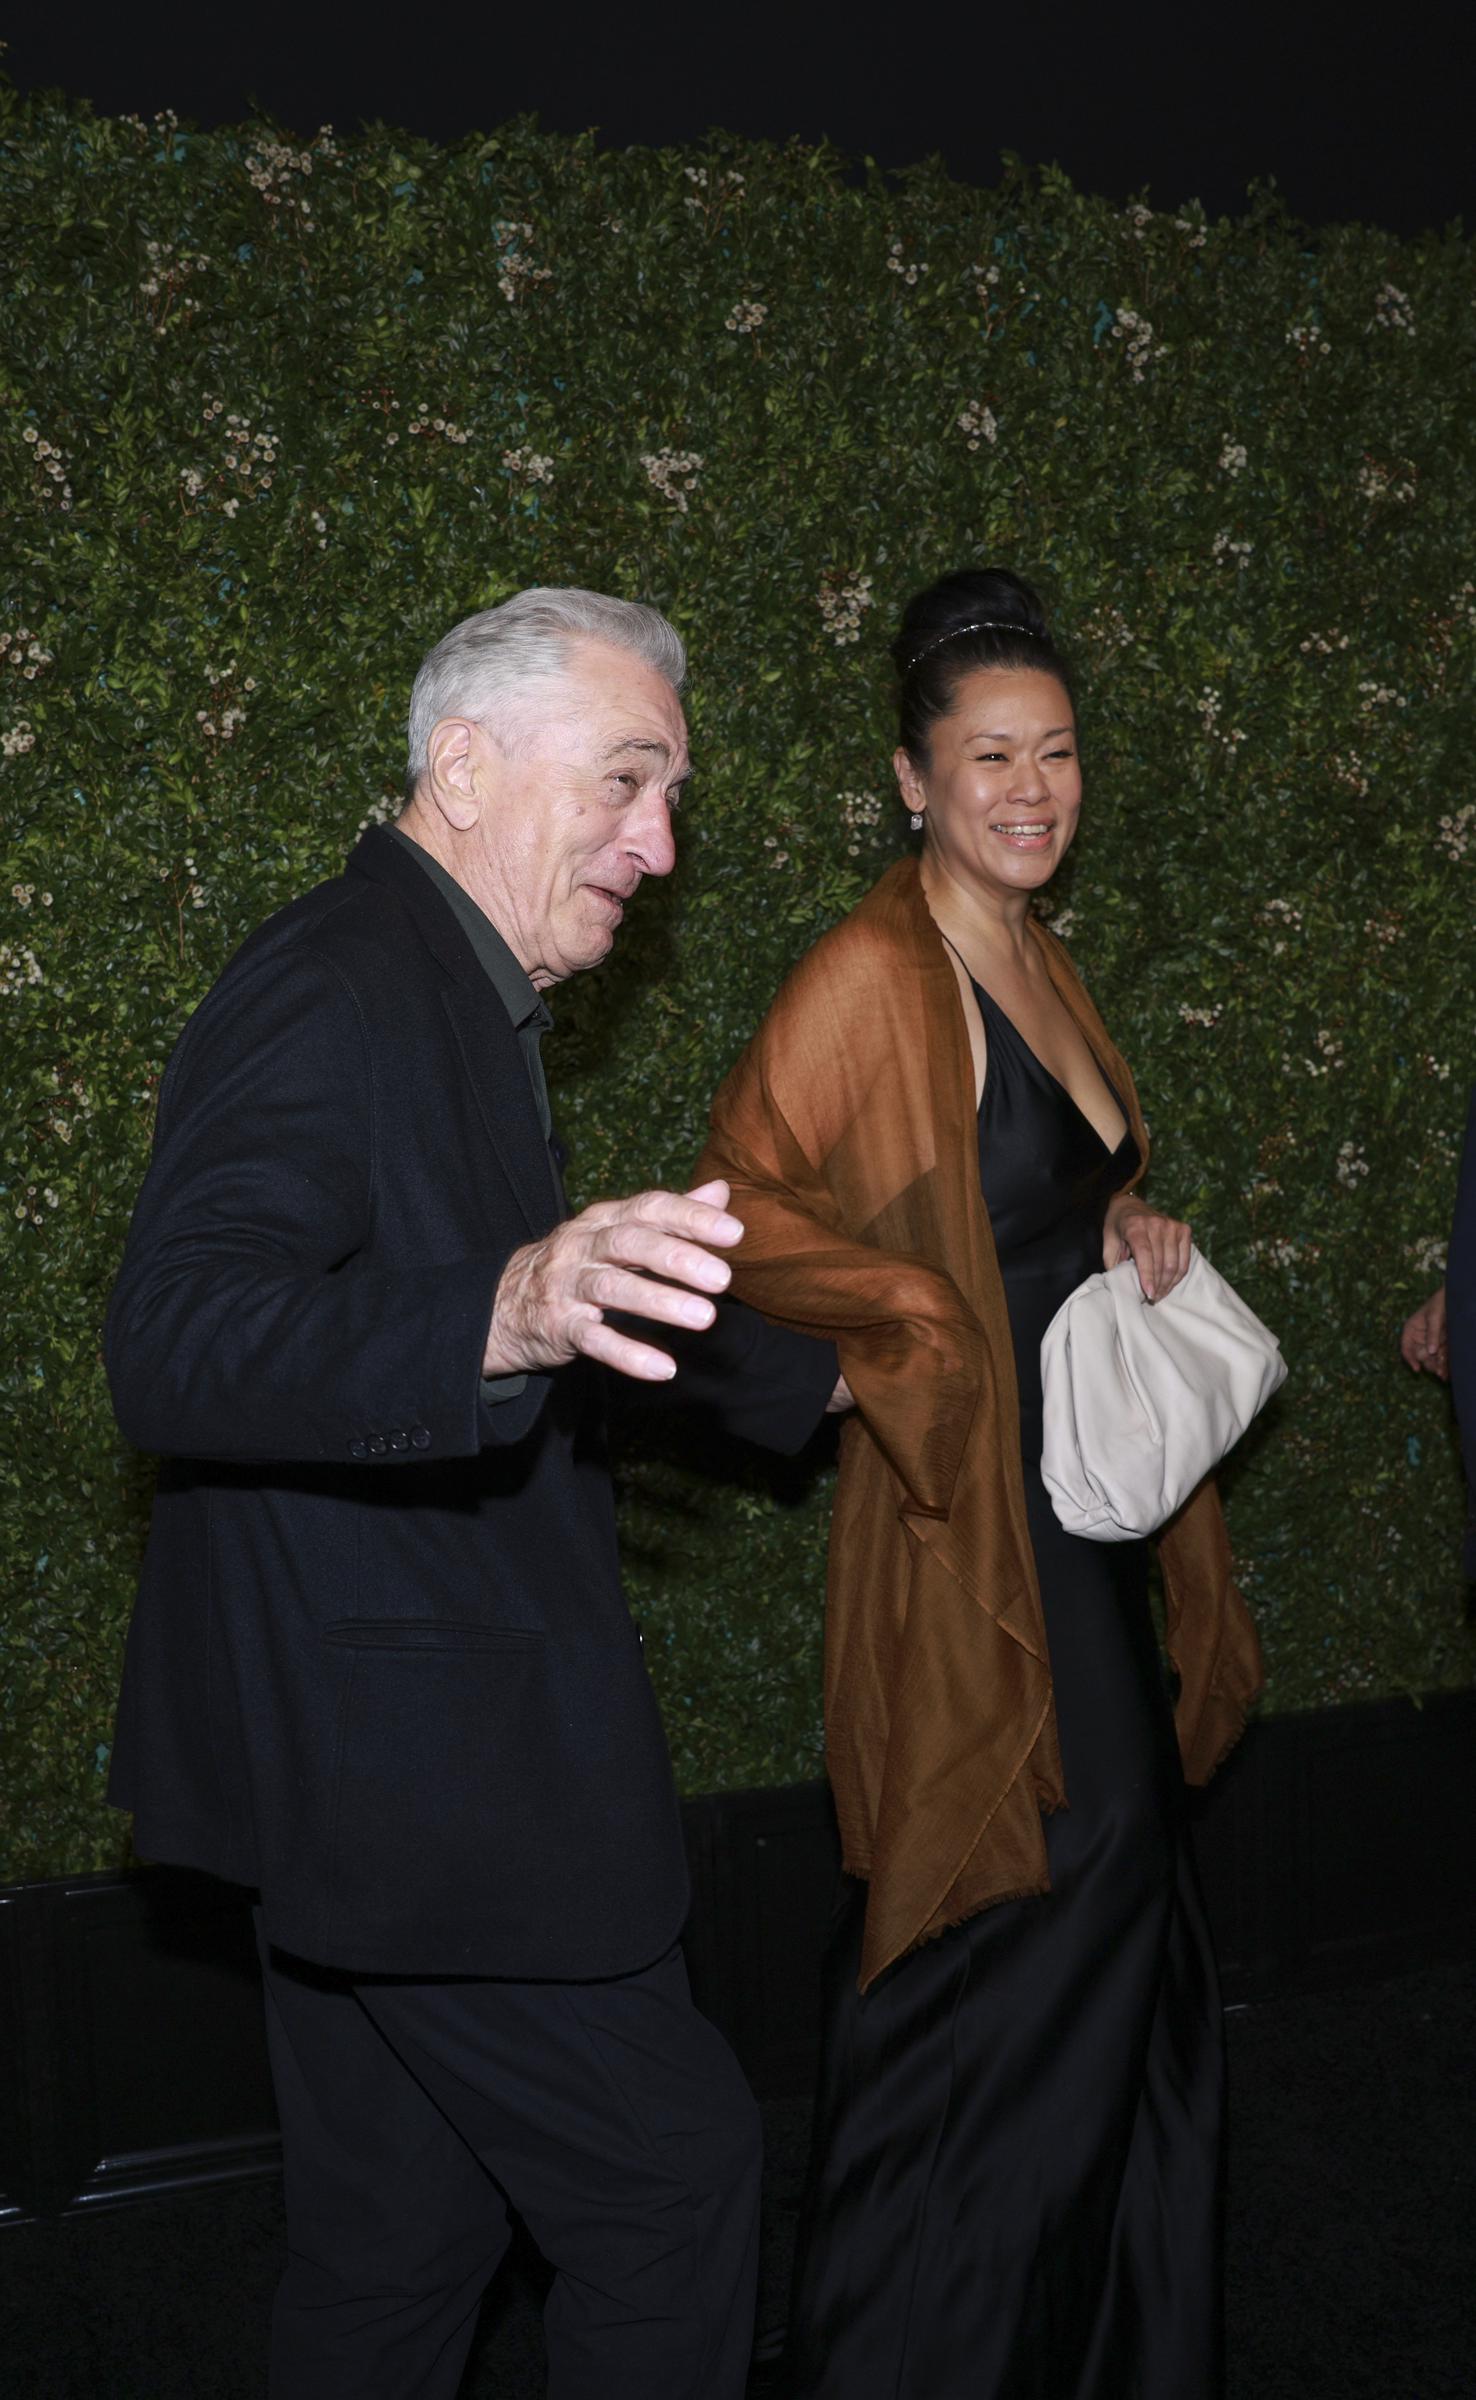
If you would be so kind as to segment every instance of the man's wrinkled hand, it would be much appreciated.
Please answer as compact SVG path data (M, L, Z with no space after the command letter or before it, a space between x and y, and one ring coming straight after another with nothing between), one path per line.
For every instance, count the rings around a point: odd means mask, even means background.
M670 1356L615 1330L603 1319L606 1309L635 1314L661 1324L701 1331L711 1326L716 1313L712 1297L727 1288L732 1271L712 1250L732 1248L742 1237L742 1222L727 1212L728 1186L716 1181L685 1195L654 1189L625 1199L594 1204L510 1257L498 1285L481 1372L488 1377L547 1371L583 1354L639 1381L668 1381L676 1369Z

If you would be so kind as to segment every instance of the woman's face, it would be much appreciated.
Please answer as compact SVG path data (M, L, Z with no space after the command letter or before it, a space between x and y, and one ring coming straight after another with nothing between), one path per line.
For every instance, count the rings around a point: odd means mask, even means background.
M923 813L926 850L951 878L984 898L1034 892L1049 882L1074 838L1081 804L1081 780L1072 704L1059 678L1043 670L979 669L960 680L951 711L933 722L927 768L921 774L902 749L893 760L906 806Z

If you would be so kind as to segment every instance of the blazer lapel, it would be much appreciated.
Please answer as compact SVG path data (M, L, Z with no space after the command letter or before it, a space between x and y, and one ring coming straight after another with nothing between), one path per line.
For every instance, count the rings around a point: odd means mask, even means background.
M479 965L473 964L481 989L456 983L443 989L442 998L493 1147L533 1234L541 1238L558 1221L561 1213L553 1161L542 1130L517 1035Z
M498 1165L534 1238L543 1236L563 1215L558 1177L538 1116L518 1036L462 928L426 873L393 836L379 827L366 832L349 859L349 868L391 888L405 907L419 935L449 977L440 993Z

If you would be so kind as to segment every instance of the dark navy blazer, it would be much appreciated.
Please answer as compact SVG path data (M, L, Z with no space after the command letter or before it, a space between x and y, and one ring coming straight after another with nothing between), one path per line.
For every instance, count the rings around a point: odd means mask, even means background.
M108 1316L107 1362L118 1418L133 1444L165 1455L126 1662L109 1790L135 1816L138 1851L260 1887L268 1938L303 1957L365 1971L587 1978L635 1970L670 1947L689 1903L683 1848L665 1740L619 1577L600 1370L579 1361L490 1406L479 1373L496 1282L510 1253L558 1221L558 1187L516 1035L463 930L416 860L380 830L365 835L344 873L280 912L247 941L187 1025L164 1076L153 1155ZM795 1449L817 1425L835 1376L835 1353L731 1307L677 1379L694 1401L718 1401L730 1429Z
M1467 1478L1466 1574L1476 1580L1476 1091L1474 1087L1470 1099L1447 1271L1447 1335L1451 1377Z

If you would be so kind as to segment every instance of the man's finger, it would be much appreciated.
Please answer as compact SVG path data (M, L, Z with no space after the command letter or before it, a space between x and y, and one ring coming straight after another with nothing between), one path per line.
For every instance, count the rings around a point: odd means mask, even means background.
M724 1179L715 1179L688 1192L685 1197L702 1203L727 1213L731 1194L729 1185Z
M585 1270L580 1279L580 1297L602 1310L614 1310L693 1330L707 1330L717 1315L712 1300L677 1285L637 1274L624 1267L607 1263Z
M597 1244L595 1256L598 1263L612 1262L624 1268L641 1269L704 1292L715 1293L725 1290L732 1279L729 1264L695 1243L675 1238L647 1225L630 1222L610 1228Z
M697 1197L660 1190L651 1190L635 1196L621 1207L621 1220L655 1226L689 1240L723 1248L732 1247L742 1238L743 1222L722 1207L710 1205Z
M620 1333L598 1319L590 1319L579 1326L575 1345L581 1353L632 1379L656 1383L670 1381L676 1372L676 1363L669 1355Z

